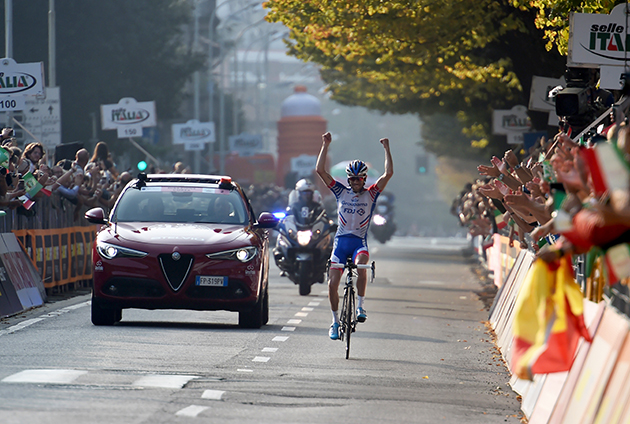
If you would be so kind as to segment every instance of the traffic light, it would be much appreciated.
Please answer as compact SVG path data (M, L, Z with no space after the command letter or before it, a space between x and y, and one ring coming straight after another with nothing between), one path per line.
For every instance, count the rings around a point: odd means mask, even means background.
M424 155L420 155L416 156L416 172L421 175L425 175L428 174L429 166L429 160L428 156Z
M144 172L147 168L147 163L143 160L141 161L139 161L137 165L137 169L142 172L143 170Z

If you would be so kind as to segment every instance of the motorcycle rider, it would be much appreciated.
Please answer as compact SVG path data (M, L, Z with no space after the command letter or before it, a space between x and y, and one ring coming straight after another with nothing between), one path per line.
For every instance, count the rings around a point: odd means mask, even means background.
M366 264L370 258L367 243L367 232L378 196L382 192L393 175L393 165L388 138L379 139L385 150L385 171L374 184L365 189L368 167L362 160L355 160L349 163L346 169L349 187L337 181L326 171L325 166L329 146L332 141L331 132L326 132L322 137L322 146L316 164L316 171L322 180L333 193L337 200L338 218L338 228L335 238L330 262L343 265L350 256L357 264ZM339 339L339 317L338 313L339 299L338 289L343 270L330 268L329 273L329 298L333 319L329 332L329 337L333 340ZM367 318L367 313L363 307L367 282L367 271L361 268L358 272L357 285L358 298L357 313L357 321L364 322Z
M311 181L307 179L301 179L296 183L295 188L289 195L287 211L287 215L294 215L298 221L302 221L310 215L313 217L317 217L325 210L321 202L321 196Z

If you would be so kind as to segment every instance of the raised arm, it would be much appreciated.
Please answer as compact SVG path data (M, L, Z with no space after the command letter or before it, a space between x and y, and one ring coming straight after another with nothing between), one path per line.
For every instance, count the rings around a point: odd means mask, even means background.
M317 159L316 167L316 171L319 176L327 187L331 186L334 180L332 176L327 172L325 168L328 151L329 146L332 141L332 137L330 132L326 132L326 133L322 135L322 144L321 149L319 155Z
M383 145L385 152L385 172L379 178L376 183L377 186L380 191L384 190L388 182L392 177L394 172L393 169L393 163L389 145L389 138L382 138L379 142Z

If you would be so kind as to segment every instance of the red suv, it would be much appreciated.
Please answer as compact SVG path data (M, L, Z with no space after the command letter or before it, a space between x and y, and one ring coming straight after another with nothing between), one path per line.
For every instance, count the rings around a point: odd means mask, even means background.
M239 312L239 326L257 329L268 322L268 274L269 266L268 243L268 229L277 226L277 220L271 213L263 212L257 220L246 196L240 186L228 177L186 174L141 174L125 187L108 217L101 208L90 209L85 216L90 223L102 224L93 246L93 284L91 318L93 325L112 325L122 319L123 308L161 309L224 310Z

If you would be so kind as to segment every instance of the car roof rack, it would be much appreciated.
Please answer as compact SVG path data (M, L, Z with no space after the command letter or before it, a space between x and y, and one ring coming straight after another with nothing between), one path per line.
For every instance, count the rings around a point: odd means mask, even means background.
M195 183L205 183L218 184L222 181L220 180L231 179L230 177L217 175L193 174L144 174L147 176L141 179L147 183L152 182Z

